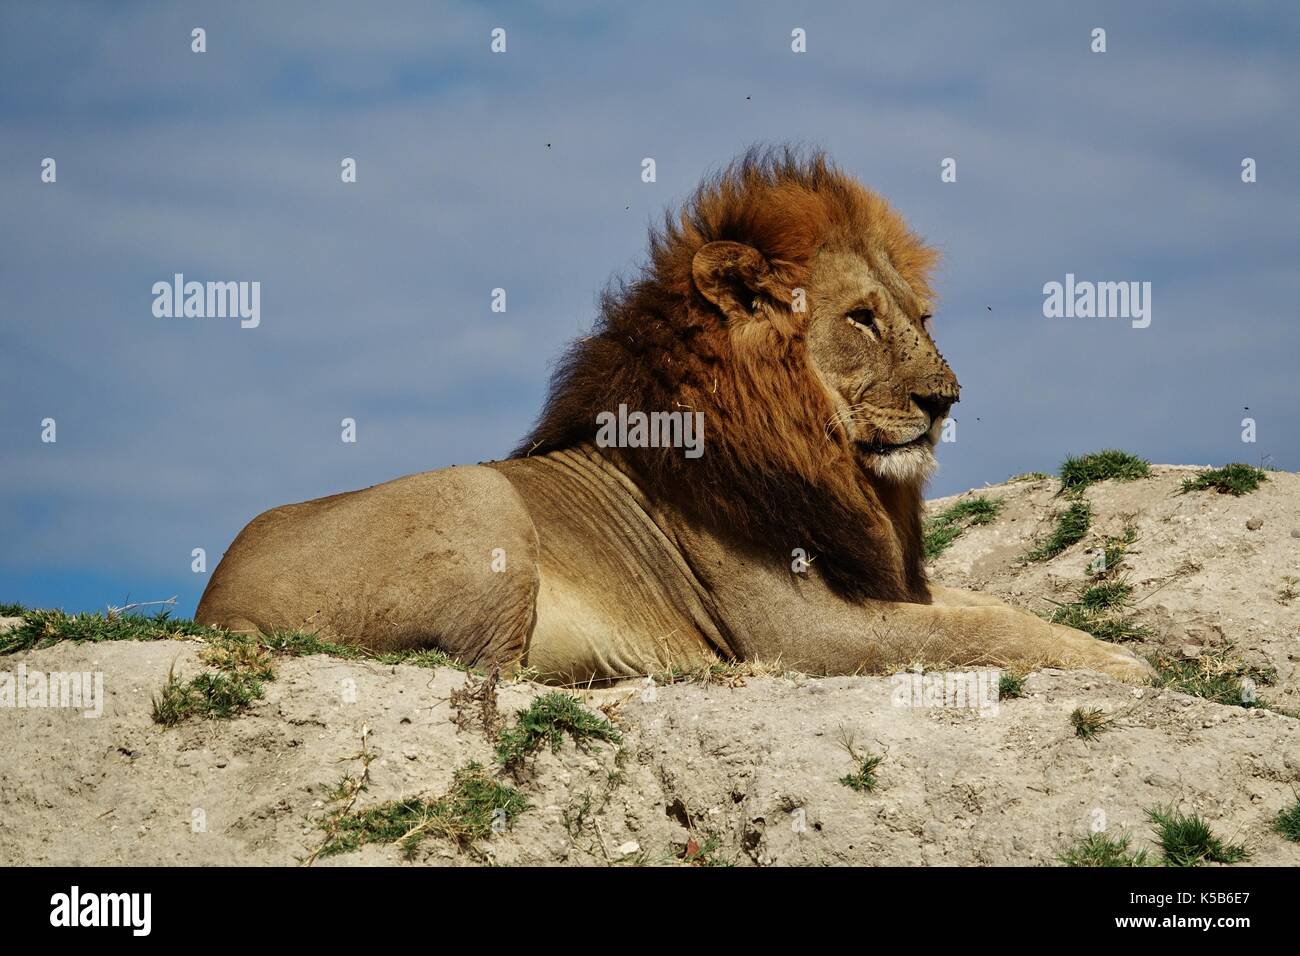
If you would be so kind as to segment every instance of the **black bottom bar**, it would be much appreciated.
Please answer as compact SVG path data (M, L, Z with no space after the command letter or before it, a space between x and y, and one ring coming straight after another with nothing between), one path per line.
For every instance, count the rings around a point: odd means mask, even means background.
M0 912L9 946L31 936L199 941L210 940L338 944L353 935L368 942L410 940L413 930L435 947L477 926L492 933L520 934L523 945L537 932L590 940L620 929L666 935L694 945L716 932L733 942L788 920L801 936L885 931L918 934L917 940L990 944L1037 930L1053 932L1052 940L1075 942L1099 938L1203 936L1230 943L1255 930L1281 932L1294 926L1296 871L1283 869L1241 868L1090 870L1065 869L635 870L428 869L398 868L230 869L12 869L0 873ZM71 925L116 921L116 926Z

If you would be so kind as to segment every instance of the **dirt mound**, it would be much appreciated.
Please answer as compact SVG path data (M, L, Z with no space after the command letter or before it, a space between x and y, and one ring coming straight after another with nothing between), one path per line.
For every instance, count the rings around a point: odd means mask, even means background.
M1073 607L1089 584L1123 582L1132 590L1097 614L1127 621L1125 640L1162 661L1167 686L1134 688L1088 672L1043 671L1025 677L1020 695L1000 699L972 676L965 702L921 675L816 679L796 674L757 676L738 667L674 684L635 683L579 693L588 716L611 721L618 740L597 741L561 723L532 725L517 717L554 690L524 681L488 688L461 671L313 655L279 660L260 697L233 719L155 724L152 707L169 675L193 676L206 670L197 640L64 643L0 657L0 671L104 673L103 715L92 720L69 708L5 708L6 745L0 757L0 860L7 864L384 864L700 863L771 864L1049 864L1089 832L1124 835L1159 858L1146 810L1171 805L1204 818L1224 841L1243 844L1256 864L1300 865L1300 847L1272 829L1300 788L1300 718L1300 672L1300 475L1275 473L1252 494L1176 493L1190 469L1157 467L1149 478L1087 487L1093 522L1082 538L1053 557L1024 563L1069 505L1054 480L1019 480L931 503L933 516L980 495L1000 505L985 523L966 523L933 563L934 576L944 584L988 591L1045 614ZM1101 731L1090 740L1078 736L1072 714L1101 710ZM503 769L502 750L540 733L511 769ZM1099 572L1094 557L1118 540L1108 569ZM507 791L527 808L497 813Z

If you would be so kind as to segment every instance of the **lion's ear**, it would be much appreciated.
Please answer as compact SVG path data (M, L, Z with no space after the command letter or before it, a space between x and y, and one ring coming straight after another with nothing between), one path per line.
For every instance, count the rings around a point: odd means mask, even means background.
M720 310L729 322L742 321L751 317L753 301L757 296L776 294L778 285L768 262L758 250L751 246L732 241L715 241L705 245L696 252L692 265L693 280L700 293Z

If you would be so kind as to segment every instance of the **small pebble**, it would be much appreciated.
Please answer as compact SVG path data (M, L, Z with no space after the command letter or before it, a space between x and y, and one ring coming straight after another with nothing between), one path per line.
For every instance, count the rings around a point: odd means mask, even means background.
M1258 517L1251 517L1246 523L1247 530L1259 530L1263 525L1263 519Z

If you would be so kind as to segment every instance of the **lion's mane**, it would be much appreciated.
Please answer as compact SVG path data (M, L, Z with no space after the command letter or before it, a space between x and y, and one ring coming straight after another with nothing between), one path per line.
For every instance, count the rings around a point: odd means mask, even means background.
M872 262L887 249L892 267L922 295L931 295L926 276L935 258L882 199L833 166L820 151L806 155L788 148L753 150L703 182L675 217L670 209L661 229L650 231L650 259L633 281L616 280L602 294L600 315L591 334L573 343L555 370L548 399L534 429L514 455L535 455L595 440L598 412L615 411L620 403L641 411L704 411L706 428L703 457L688 460L679 449L621 448L650 498L680 507L696 518L781 556L804 547L830 585L844 597L928 602L922 543L922 489L920 483L892 484L866 471L835 420L833 408L808 361L803 333L813 305L800 314L782 303L779 318L737 336L692 280L694 254L709 241L728 240L750 245L762 252L785 289L805 287L814 253L829 242L845 245Z

